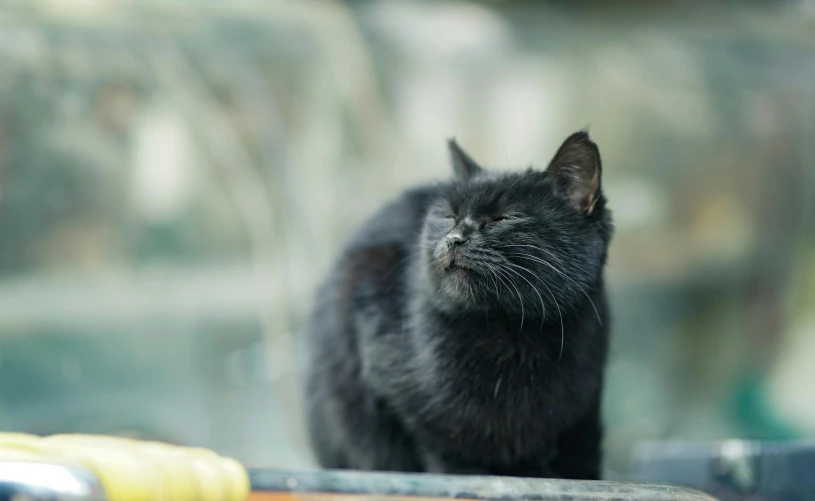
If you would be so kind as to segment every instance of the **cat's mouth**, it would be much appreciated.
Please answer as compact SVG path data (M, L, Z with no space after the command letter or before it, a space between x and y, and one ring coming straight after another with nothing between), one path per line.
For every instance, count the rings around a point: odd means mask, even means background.
M445 269L449 272L462 271L467 271L469 272L474 271L474 267L465 259L460 256L453 255L451 254L448 259Z

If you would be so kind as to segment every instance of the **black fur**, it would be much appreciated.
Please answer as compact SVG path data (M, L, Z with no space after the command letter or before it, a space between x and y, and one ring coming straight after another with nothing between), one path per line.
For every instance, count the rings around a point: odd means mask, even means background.
M312 358L307 391L311 439L322 467L328 468L482 474L589 479L600 478L602 429L600 412L609 324L602 272L613 228L600 185L602 169L598 149L585 132L577 132L567 139L545 172L492 173L479 167L454 141L449 142L456 177L451 182L409 190L369 220L347 248L332 275L318 293L312 328Z

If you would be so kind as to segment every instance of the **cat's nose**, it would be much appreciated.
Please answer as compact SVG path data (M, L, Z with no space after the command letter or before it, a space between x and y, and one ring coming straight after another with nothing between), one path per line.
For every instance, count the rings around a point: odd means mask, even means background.
M453 249L467 242L467 238L459 231L451 231L446 237L446 241L449 249Z

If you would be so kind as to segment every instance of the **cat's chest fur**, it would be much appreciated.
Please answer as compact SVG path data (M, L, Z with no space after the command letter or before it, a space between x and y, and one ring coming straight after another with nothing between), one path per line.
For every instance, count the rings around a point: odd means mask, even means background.
M399 413L407 426L431 448L455 455L465 455L480 451L507 462L532 455L544 448L553 446L554 439L599 392L602 378L591 374L601 362L573 346L564 346L564 353L560 352L561 332L559 324L534 325L528 319L525 327L520 324L521 319L476 314L468 318L447 319L431 313L405 312L400 327L388 322L381 324L382 330L368 340L362 357L368 381Z

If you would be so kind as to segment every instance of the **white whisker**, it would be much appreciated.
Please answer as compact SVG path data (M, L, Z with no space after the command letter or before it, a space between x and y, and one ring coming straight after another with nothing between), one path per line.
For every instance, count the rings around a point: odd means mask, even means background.
M540 281L542 285L546 288L553 300L555 304L558 311L561 328L561 344L559 356L557 361L561 361L565 343L565 329L561 310L557 301L556 297L553 292L539 276L530 270L524 267L515 264L509 263L511 265L519 268L531 274ZM543 304L542 298L541 300L542 304Z
M565 273L558 269L544 259L528 254L518 253L513 255L526 259L535 261L548 267L555 271L574 284L589 301L594 311L600 325L602 325L602 320L596 307L593 301L583 287Z
M519 329L519 333L523 329L524 317L525 317L522 296L519 290L512 281L508 275L505 275L503 271L502 272L500 268L496 271L505 278L506 278L508 283L514 288L518 296L521 310L521 321Z

